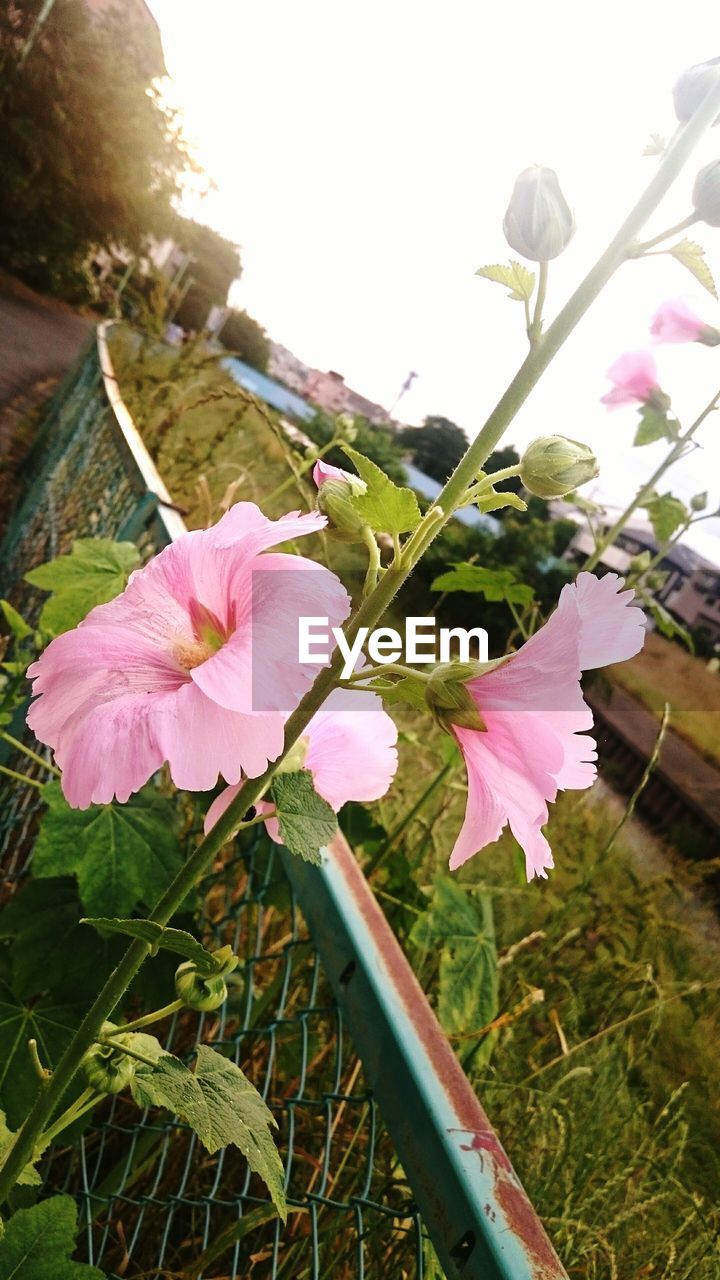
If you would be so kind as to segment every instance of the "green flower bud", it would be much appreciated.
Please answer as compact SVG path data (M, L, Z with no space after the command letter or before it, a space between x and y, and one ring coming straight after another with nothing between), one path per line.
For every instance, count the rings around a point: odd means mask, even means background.
M714 227L720 226L720 160L709 163L697 175L693 188L692 197L694 210L698 217L707 224Z
M317 502L318 510L327 516L330 523L326 531L329 536L339 541L350 542L363 541L362 531L365 523L352 506L351 498L365 492L367 487L363 481L356 477L351 477L347 480L331 478L324 481L318 491Z
M596 458L587 445L561 436L550 436L537 439L528 446L520 462L520 478L525 488L534 495L545 499L560 498L595 477L599 470Z
M690 120L720 77L720 58L714 58L687 68L679 77L673 89L673 98L676 116L679 122L683 124ZM716 125L720 120L720 115L713 121Z
M707 491L694 495L690 501L690 509L694 512L701 512L707 507L708 499L708 492Z
M511 247L523 257L536 262L546 262L559 256L567 246L575 230L574 217L562 193L556 173L551 169L532 165L520 174L516 181L503 222L504 234Z
M487 662L471 661L465 662L455 661L437 664L425 686L425 700L436 723L446 732L450 732L452 726L484 731L488 728L472 695L466 686L467 682L485 674L505 661L505 657Z
M352 444L357 436L357 429L354 418L350 414L343 413L338 416L336 420L336 434L348 443Z
M135 1061L122 1052L120 1046L129 1039L124 1036L113 1036L114 1044L95 1044L85 1054L82 1061L82 1069L89 1086L101 1092L116 1095L129 1085L135 1073ZM102 1026L101 1037L117 1029L115 1024L106 1021Z
M190 1008L199 1012L208 1012L217 1009L227 999L227 987L222 974L203 975L198 972L195 962L189 960L182 963L177 969L175 975L175 988L177 996Z

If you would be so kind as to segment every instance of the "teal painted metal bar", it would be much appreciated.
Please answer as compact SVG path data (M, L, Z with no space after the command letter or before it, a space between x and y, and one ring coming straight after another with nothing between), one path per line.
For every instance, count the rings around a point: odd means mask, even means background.
M315 868L283 851L284 866L363 1064L364 1070L417 1200L420 1212L448 1278L467 1280L562 1280L565 1272L488 1119L459 1064L345 839L340 835L324 853L322 868Z

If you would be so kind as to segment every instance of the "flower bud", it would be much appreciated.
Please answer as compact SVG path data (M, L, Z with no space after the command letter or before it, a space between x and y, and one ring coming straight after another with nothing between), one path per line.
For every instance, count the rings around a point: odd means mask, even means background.
M177 969L175 975L175 988L177 996L190 1008L199 1012L209 1012L218 1008L227 998L227 988L223 974L203 975L198 972L195 962L189 960L182 963Z
M367 486L359 477L332 468L340 474L330 476L319 485L317 501L318 510L327 516L330 524L327 530L328 535L340 541L354 542L363 540L364 521L354 508L351 499L366 492ZM316 469L322 465L318 462Z
M690 509L694 512L701 512L707 507L708 499L708 492L706 491L693 496L690 501Z
M114 1036L112 1044L94 1044L85 1054L82 1061L82 1069L89 1086L103 1093L115 1094L120 1092L129 1085L135 1073L135 1061L120 1050L120 1046L128 1039L124 1036ZM101 1037L117 1030L115 1024L106 1021L102 1026Z
M485 674L505 661L505 657L486 662L474 661L463 662L457 661L437 664L425 685L425 700L436 723L448 733L453 726L485 732L487 727L471 692L467 687L467 682Z
M520 462L520 478L525 488L539 498L549 499L562 497L584 483L597 476L599 470L596 458L587 445L561 436L550 436L537 439L528 446Z
M516 181L503 223L504 234L511 248L527 259L537 262L546 262L560 255L571 239L575 229L574 217L562 193L556 173L551 169L532 165L520 174Z
M678 121L683 124L690 120L707 95L717 83L720 76L720 58L715 58L691 66L682 73L673 88L673 99L675 111ZM713 121L716 125L720 120L720 115Z
M692 194L693 207L698 217L707 224L714 227L720 226L720 161L714 161L705 166L698 174L695 181Z
M357 436L357 429L354 418L350 414L344 413L338 416L336 420L336 435L341 438L347 443L352 444Z

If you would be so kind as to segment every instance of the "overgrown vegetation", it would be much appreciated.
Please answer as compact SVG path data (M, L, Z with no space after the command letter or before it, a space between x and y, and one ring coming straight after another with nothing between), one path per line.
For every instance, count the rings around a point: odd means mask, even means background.
M665 701L670 700L673 710L672 723L674 729L712 763L720 765L720 745L717 728L720 711L720 679L716 673L708 669L705 660L688 652L682 644L672 642L655 631L648 636L643 650L632 663L619 666L613 671L612 680L636 696L659 719Z

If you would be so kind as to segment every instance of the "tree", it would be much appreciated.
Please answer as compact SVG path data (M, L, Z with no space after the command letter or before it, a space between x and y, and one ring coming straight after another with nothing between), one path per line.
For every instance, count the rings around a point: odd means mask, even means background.
M176 320L187 329L201 330L205 326L210 309L214 305L225 306L231 284L240 277L242 271L238 246L212 228L185 218L177 218L172 234L184 250L192 256L186 277L191 283L175 316Z
M445 481L467 449L468 441L463 429L453 422L442 416L427 416L420 428L404 428L400 434L401 443L411 451L412 460L418 468L441 483Z
M262 372L267 370L270 353L270 343L266 331L250 316L243 310L231 310L218 336L222 344L234 354L247 363Z
M83 266L93 248L119 246L137 252L149 234L168 235L173 222L172 199L178 193L180 175L190 164L176 115L163 103L157 89L148 83L148 63L138 56L137 36L117 10L105 17L93 16L83 0L57 0L23 60L41 8L41 0L19 0L0 8L0 260L1 264L39 286L63 292L83 281Z

